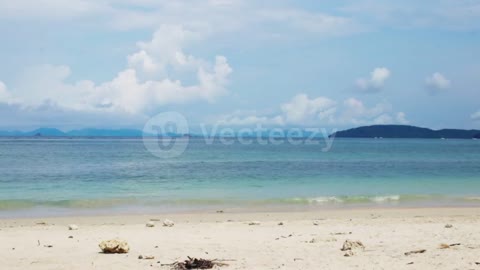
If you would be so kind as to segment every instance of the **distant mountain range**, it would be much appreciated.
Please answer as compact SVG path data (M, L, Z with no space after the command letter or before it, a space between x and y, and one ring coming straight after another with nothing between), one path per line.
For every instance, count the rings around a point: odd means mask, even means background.
M443 129L439 130L435 130L413 126L401 125L374 125L372 126L364 126L337 132L331 135L340 138L421 138L470 139L475 138L480 139L480 130ZM0 131L0 136L17 137L139 137L143 136L142 130L130 129L102 129L88 128L69 131L65 132L55 128L40 128L34 130L25 132L21 131ZM164 136L183 136L183 134L167 134ZM245 137L256 136L255 134L244 134ZM203 137L200 135L190 135L188 136ZM261 136L268 136L268 131ZM311 134L305 133L304 135L308 136ZM150 134L152 137L156 134Z
M360 127L337 132L333 135L340 138L434 138L441 139L439 138L452 139L470 139L475 138L480 139L480 130L472 130L450 129L433 130L431 129L405 125L374 125L372 126L364 126Z
M116 130L106 129L99 129L89 128L85 129L75 130L64 132L58 129L52 128L41 128L34 130L25 132L19 131L0 131L0 136L23 137L82 137L138 137L143 135L143 132L141 130L129 129L120 129Z

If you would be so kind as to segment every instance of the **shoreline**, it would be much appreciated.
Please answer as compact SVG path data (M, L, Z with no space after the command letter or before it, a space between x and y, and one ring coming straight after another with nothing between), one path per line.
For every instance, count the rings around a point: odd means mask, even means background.
M237 207L225 206L211 206L199 208L166 208L160 209L156 207L110 208L87 209L77 208L44 208L13 210L0 210L0 220L19 219L57 218L88 217L136 216L153 215L189 215L208 214L220 212L234 214L276 213L301 213L324 212L337 212L348 211L352 212L373 211L394 211L432 209L448 209L452 210L465 209L480 209L480 205L476 204L461 204L457 205L445 204L398 205L394 204L365 204L335 205L281 205L259 206L241 206Z
M364 217L370 214L382 214L391 217L410 217L422 214L426 214L432 216L441 216L446 217L464 215L476 215L480 217L480 206L439 206L425 207L421 206L417 207L387 207L383 206L373 207L352 207L310 208L294 209L288 208L287 210L278 208L241 208L237 209L233 208L218 208L206 210L181 211L167 212L125 212L113 213L109 214L103 213L93 214L89 213L78 215L74 213L70 215L48 216L36 216L4 217L0 216L0 224L11 221L16 221L55 220L64 220L68 219L89 220L111 218L125 219L137 222L146 217L154 217L158 216L179 218L183 220L191 219L195 220L198 216L213 218L229 216L245 217L258 216L260 217L266 213L266 217L280 217L286 215L290 217L305 217L313 214L324 215L329 218Z
M34 217L51 216L84 216L114 213L122 215L134 213L183 213L212 211L225 209L237 212L261 212L296 211L313 211L329 209L399 208L457 208L480 207L480 196L476 194L406 194L402 193L396 194L385 192L385 194L349 195L292 196L257 198L199 198L195 199L191 198L163 199L154 196L142 198L129 197L123 198L96 198L43 200L21 199L6 199L0 200L0 218L36 216Z

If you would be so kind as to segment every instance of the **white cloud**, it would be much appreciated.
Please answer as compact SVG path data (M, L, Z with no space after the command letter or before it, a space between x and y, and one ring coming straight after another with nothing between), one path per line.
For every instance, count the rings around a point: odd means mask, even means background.
M372 107L365 106L363 102L354 98L349 98L340 103L326 97L309 98L306 94L300 94L295 96L288 102L281 105L279 114L272 116L263 115L254 111L247 113L236 113L221 117L217 123L228 125L234 125L245 126L258 124L267 125L276 125L280 126L293 125L305 126L309 125L314 126L345 126L375 124L407 124L406 114L402 112L394 113L391 105L385 102L379 103Z
M429 91L433 94L439 92L440 90L444 90L450 88L451 83L452 82L445 77L440 73L436 72L426 78L425 81L426 86Z
M341 10L354 17L358 20L382 27L391 27L399 29L443 29L459 31L467 31L480 29L480 3L477 1L463 0L445 0L433 2L429 1L425 1L403 0L405 1L389 0L378 1L372 0L349 0Z
M242 117L243 116L230 115L226 115L221 118L217 123L222 125L243 126L252 126L257 124L266 125L275 125L282 126L285 124L284 119L280 116L275 116L271 117L265 116L259 116L253 115Z
M406 114L403 112L398 112L396 116L396 121L400 124L405 124L403 125L409 124L409 122L406 118Z
M135 53L127 57L128 61L130 67L136 68L145 72L150 73L157 71L158 67L156 63L154 63L154 60L149 56L145 50L141 50L141 51Z
M121 30L129 30L141 28L156 29L160 24L207 25L218 31L229 31L243 29L250 32L255 27L256 32L262 28L266 31L272 23L283 24L283 28L292 28L296 30L318 34L337 35L363 31L366 25L370 28L394 27L403 29L408 28L427 28L457 30L478 30L480 25L480 3L473 1L446 0L433 4L429 2L408 0L403 1L389 0L382 1L368 0L354 0L340 1L327 10L335 10L337 14L329 14L319 11L312 11L295 2L291 4L281 1L266 1L261 2L250 0L216 0L200 1L178 0L72 0L67 1L51 0L18 0L12 1L2 0L0 4L0 20L65 20L86 19L96 27L105 25Z
M392 124L393 122L393 120L391 116L387 114L382 114L374 119L373 122L374 124L379 125Z
M183 50L186 45L194 41L202 39L206 33L189 30L180 25L162 25L153 35L152 40L145 42L138 42L139 51L133 54L128 56L128 60L129 66L150 74L154 73L166 75L168 67L178 70L205 68L208 63L202 59L198 59L192 55L185 54Z
M19 0L15 1L0 1L0 20L33 21L45 21L72 20L89 21L84 24L96 27L108 27L122 31L137 29L155 29L164 24L179 24L190 27L201 27L216 32L237 32L241 30L252 39L252 29L262 37L281 35L285 37L300 33L313 33L317 35L336 36L363 31L361 27L352 18L320 12L310 11L298 5L290 5L286 6L277 2L265 3L249 0L218 0L200 1L178 0L174 1L162 0L72 0L68 1L48 0L31 1L27 0ZM273 34L270 26L273 24L279 25Z
M303 10L291 8L289 9L266 9L257 11L258 16L258 20L263 21L286 23L287 25L296 29L319 34L324 34L336 36L362 31L362 29L350 18L337 16L321 13L313 13Z
M471 119L476 121L479 120L480 120L480 110L476 112L471 115Z
M124 30L157 26L162 23L187 25L191 27L201 27L213 32L244 32L250 39L254 37L253 32L263 38L271 36L279 36L288 37L293 34L306 33L325 36L337 36L355 33L363 31L363 27L357 22L349 17L334 15L321 12L315 12L296 6L290 6L286 8L281 8L276 4L263 3L259 5L256 1L242 1L213 0L209 1L161 1L161 5L154 2L146 5L150 11L146 12L140 9L127 11L115 9L109 23L114 28ZM273 24L279 25L274 31L270 26Z
M376 105L370 108L364 105L363 101L353 98L349 98L344 101L341 110L341 114L337 118L336 123L341 124L366 125L364 124L382 124L393 123L393 119L387 114L393 110L390 104L384 102L376 104Z
M35 1L27 0L20 0L10 1L0 1L0 14L3 19L23 19L27 20L38 19L52 20L57 19L69 19L76 17L91 15L100 12L104 12L108 10L108 6L101 1L79 0L60 1L56 0L39 0Z
M356 84L356 86L360 89L365 92L377 92L381 90L384 86L386 80L390 77L391 73L390 70L384 67L378 67L380 68L375 68L371 73L369 78L368 79L364 78L357 79Z
M138 128L139 123L144 123L149 119L145 116L141 115L134 115L127 113L103 111L77 111L63 108L51 103L45 103L40 106L30 107L21 106L17 104L8 104L0 102L0 115L2 116L1 129L16 129L31 130L40 127L56 127L68 130L87 127L91 127L126 128Z
M138 43L139 51L129 56L129 67L119 73L112 80L97 84L89 80L78 81L71 83L67 81L71 73L69 66L58 66L46 65L34 67L26 70L20 83L12 88L10 100L24 107L40 106L47 102L66 109L81 111L109 111L126 112L132 114L141 114L162 105L184 103L196 100L205 100L211 102L226 92L228 77L232 70L224 56L216 56L213 63L183 53L183 48L195 33L178 26L162 26L153 36L151 41ZM174 79L168 69L180 69L175 74L187 73L196 76L196 83L186 85L179 79ZM153 73L152 78L143 79L140 75L144 73Z
M255 111L245 112L237 112L223 116L215 122L222 124L229 125L237 125L244 126L257 124L270 125L278 125L280 126L292 124L313 124L321 122L331 122L336 109L336 102L326 97L309 98L306 94L298 94L289 101L281 105L280 106L280 113L276 115L264 115L260 114Z
M300 94L293 97L291 101L280 106L286 123L305 123L313 121L327 120L330 117L335 113L335 108L336 102L328 98L324 97L319 97L311 99L305 94Z
M7 89L6 85L1 81L0 82L0 102L8 102L8 101L10 98L10 94Z

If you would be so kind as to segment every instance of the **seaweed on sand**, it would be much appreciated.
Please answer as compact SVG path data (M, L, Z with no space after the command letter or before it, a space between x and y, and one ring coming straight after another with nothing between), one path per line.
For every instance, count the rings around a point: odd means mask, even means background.
M188 259L182 262L176 262L172 264L172 269L177 270L198 269L211 269L215 266L227 266L228 264L221 262L217 260L211 260L199 258L195 258L187 257Z

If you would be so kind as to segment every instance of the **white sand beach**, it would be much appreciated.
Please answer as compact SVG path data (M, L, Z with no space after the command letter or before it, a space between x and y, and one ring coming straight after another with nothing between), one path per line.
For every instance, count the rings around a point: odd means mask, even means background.
M222 213L206 213L116 216L71 217L0 220L0 269L169 269L172 262L186 260L187 256L219 260L229 265L219 269L438 269L480 269L480 208L424 208L420 209L368 209L346 210L320 210L304 212L287 212L230 213L227 209ZM122 239L128 242L131 250L126 254L103 254L98 246L101 241L114 238ZM346 251L340 251L346 239L362 242L366 249L353 249L353 256L345 257ZM163 220L168 218L176 224L172 227L162 226ZM407 251L426 250L422 253L405 255ZM76 224L79 230L69 230L68 224ZM154 256L154 259L139 259L139 255ZM145 226L152 219L155 227ZM258 221L258 225L248 225L253 221Z

